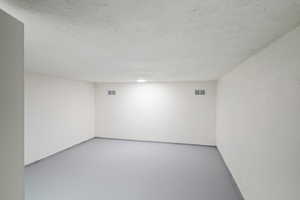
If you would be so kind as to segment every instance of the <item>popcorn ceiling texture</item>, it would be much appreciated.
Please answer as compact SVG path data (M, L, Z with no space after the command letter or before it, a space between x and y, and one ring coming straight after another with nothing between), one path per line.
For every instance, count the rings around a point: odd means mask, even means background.
M154 0L148 1L140 0L5 0L0 0L0 7L25 23L25 68L29 71L56 75L74 79L102 82L112 82L133 81L139 78L156 81L185 81L217 79L275 39L296 27L300 22L300 0L184 0Z

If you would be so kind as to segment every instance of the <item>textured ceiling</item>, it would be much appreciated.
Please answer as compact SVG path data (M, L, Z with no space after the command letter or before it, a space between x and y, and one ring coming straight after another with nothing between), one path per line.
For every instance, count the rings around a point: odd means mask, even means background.
M139 78L155 81L185 81L217 79L225 73L281 35L296 27L300 22L300 0L142 0L0 0L0 7L21 20L25 23L25 70L56 75L74 79L104 82L114 82L133 81Z

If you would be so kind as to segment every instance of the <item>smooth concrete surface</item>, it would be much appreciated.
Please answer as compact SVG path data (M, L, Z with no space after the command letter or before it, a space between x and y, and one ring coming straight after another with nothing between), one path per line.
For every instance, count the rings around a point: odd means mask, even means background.
M23 174L24 170L23 161L23 142L24 129L23 98L23 79L24 57L24 28L23 24L0 9L0 200L23 200Z
M254 200L267 200L300 199L300 155L300 55L300 25L298 28L273 43L258 54L243 63L237 68L219 81L217 107L217 145L224 159L238 184L245 199Z
M96 136L101 137L152 141L193 144L210 145L216 145L216 91L217 81L198 81L200 82L162 83L100 83L96 84L96 124ZM195 96L195 89L205 89L206 95ZM107 90L116 90L116 95L107 95Z
M69 80L53 76L26 72L25 75L25 129L25 163L26 165L41 159L94 137L95 107L95 92L94 85L91 83L80 81Z
M103 139L94 139L29 166L25 170L25 200L97 200L101 199L108 200L240 200L242 199L235 185L216 148L193 145L184 145L143 142Z

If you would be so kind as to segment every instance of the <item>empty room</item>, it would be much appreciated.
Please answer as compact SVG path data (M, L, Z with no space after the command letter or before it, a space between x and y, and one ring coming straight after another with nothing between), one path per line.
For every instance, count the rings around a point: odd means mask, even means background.
M300 0L80 0L0 0L0 200L296 200L300 199Z

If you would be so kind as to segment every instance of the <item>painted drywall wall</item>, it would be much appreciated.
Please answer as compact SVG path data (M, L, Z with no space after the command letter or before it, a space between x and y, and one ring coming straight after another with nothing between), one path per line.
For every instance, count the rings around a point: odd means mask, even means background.
M177 83L127 83L103 84L101 83L96 85L96 136L101 137L154 141L180 143L211 145L215 145L216 89L216 81L209 81L207 82ZM195 96L195 89L206 89L206 96ZM108 90L116 90L116 95L112 96L106 94Z
M24 37L23 24L7 14L0 9L0 200L23 200L23 164L24 160L23 141L24 130L23 121L23 98L23 88L24 48Z
M219 81L218 87L217 108L217 145L239 186L246 200L263 200L270 199L274 200L293 199L300 199L300 175L299 171L300 167L300 61L300 27L273 43L258 54L249 59Z
M51 76L32 73L26 73L25 76L25 165L46 157L60 151L79 143L94 137L95 97L94 85L92 83L77 81L67 80Z

